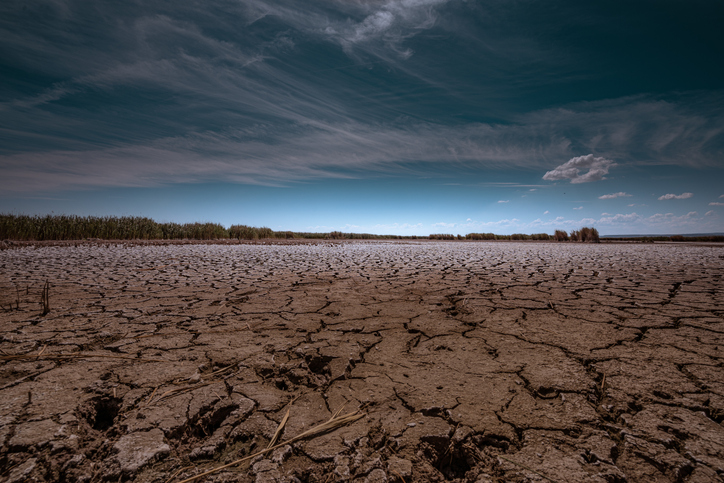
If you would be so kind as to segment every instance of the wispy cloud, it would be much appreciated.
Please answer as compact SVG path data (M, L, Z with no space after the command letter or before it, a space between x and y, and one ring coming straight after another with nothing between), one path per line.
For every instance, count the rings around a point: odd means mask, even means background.
M546 174L546 179L581 183L603 179L616 160L627 165L652 163L685 166L718 166L724 129L721 117L722 92L686 92L664 101L652 94L538 107L471 101L471 93L486 99L513 97L540 84L539 76L517 77L515 83L506 82L507 58L555 61L558 57L512 29L497 40L469 25L481 19L493 26L501 20L479 3L438 0L312 1L254 0L232 3L211 1L200 3L100 2L90 10L75 2L22 3L23 10L7 2L0 16L0 50L8 53L14 71L34 73L37 82L6 90L0 103L0 191L14 193L123 186L140 187L211 181L279 185L320 178L376 176L393 173L520 168L542 171L570 159ZM487 85L482 96L477 73L450 78L446 67L471 63L485 58L487 72L499 83ZM430 106L449 105L491 113L491 118L460 116ZM460 48L436 52L441 35ZM46 8L56 21L38 22Z
M624 192L618 192L616 193L608 194L600 196L597 198L604 200L609 199L613 199L621 197L629 197L633 196L629 194Z
M508 200L501 200L497 201L498 204L507 203L510 201Z
M614 161L601 157L596 157L592 154L575 157L551 171L546 172L542 179L552 181L570 179L573 184L583 183L597 181L604 179L610 168L617 165Z
M573 210L579 210L583 209L583 206L578 206L580 207L574 207Z
M720 202L710 202L709 205L712 206L724 206L724 203Z
M658 200L669 200L674 199L678 200L692 198L693 194L694 193L686 192L679 195L673 194L666 194L659 197Z

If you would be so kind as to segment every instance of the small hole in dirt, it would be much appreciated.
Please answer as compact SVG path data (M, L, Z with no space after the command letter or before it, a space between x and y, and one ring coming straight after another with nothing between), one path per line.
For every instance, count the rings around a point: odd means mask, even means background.
M98 397L90 400L85 407L81 409L81 413L84 418L90 424L93 429L100 431L105 431L112 427L115 419L120 411L121 399L105 397Z

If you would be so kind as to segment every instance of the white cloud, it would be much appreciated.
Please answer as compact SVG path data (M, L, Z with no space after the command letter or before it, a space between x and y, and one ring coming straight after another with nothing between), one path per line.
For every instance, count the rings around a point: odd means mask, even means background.
M614 199L620 197L629 197L633 196L624 192L618 192L616 193L608 194L600 196L599 195L599 199Z
M508 200L500 200L496 203L507 203L510 201Z
M546 215L544 214L549 214L549 211L547 210L542 214Z
M724 203L720 202L710 202L709 205L712 206L724 206Z
M673 226L691 225L698 220L698 213L693 211L685 215L677 216L672 213L663 214L659 213L652 215L645 219L646 222L650 224L659 225L663 224L668 226L675 227Z
M716 216L716 212L715 214L714 210L711 210L707 212L706 211L705 216Z
M580 210L583 209L583 206L578 206L580 207L575 207L572 209L576 210Z
M432 228L454 228L456 225L456 223L451 223L441 222L431 224Z
M694 193L685 192L680 195L672 194L666 194L659 197L658 200L683 199L687 199L692 197Z
M583 183L597 181L604 179L610 168L617 165L614 161L601 157L596 157L592 154L575 157L563 164L550 171L546 172L542 179L552 181L570 179L573 184ZM580 170L588 170L584 173L580 175Z
M634 212L629 214L618 214L610 216L603 217L598 220L598 224L629 224L637 222L641 219L641 216Z
M723 194L718 197L720 198L724 198L724 194Z

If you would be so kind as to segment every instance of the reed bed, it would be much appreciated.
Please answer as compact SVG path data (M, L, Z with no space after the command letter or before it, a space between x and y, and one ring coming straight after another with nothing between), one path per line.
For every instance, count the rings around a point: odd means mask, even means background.
M497 240L516 241L601 242L597 228L585 227L569 232L557 229L553 235L545 233L530 234L516 233L508 235L489 233L469 233L465 235L441 234L432 234L425 236L382 235L365 233L325 232L309 232L275 231L267 227L255 227L244 225L233 225L227 229L219 223L203 222L181 224L175 223L159 223L147 217L103 217L67 215L53 215L39 216L0 214L0 240L35 241L60 241L93 239L104 240L220 240L224 239L251 240L273 239L346 240L445 240L490 241ZM607 238L611 241L675 241L679 242L696 241L723 242L724 236L674 236Z

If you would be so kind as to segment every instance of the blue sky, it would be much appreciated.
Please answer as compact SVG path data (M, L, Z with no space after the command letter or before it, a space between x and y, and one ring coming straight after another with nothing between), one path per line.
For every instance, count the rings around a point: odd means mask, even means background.
M721 32L724 4L713 1L622 1L324 0L164 1L125 2L52 0L1 2L0 15L0 212L21 214L142 215L161 221L212 221L298 231L348 231L392 234L549 232L595 226L603 234L724 232L724 36Z

